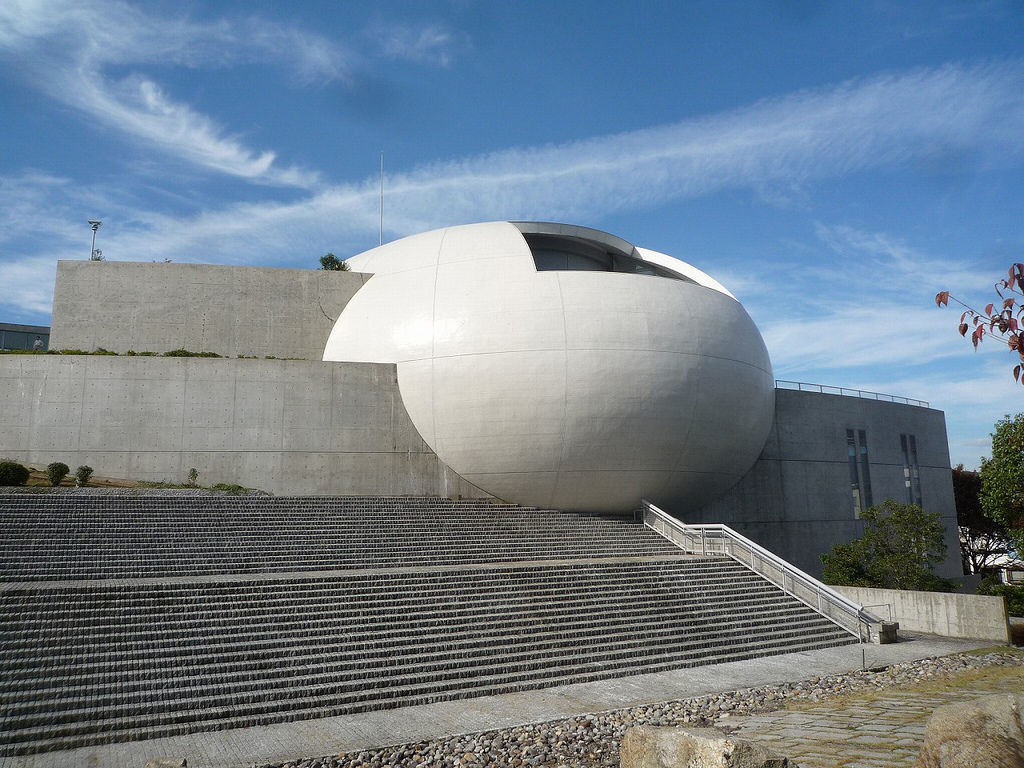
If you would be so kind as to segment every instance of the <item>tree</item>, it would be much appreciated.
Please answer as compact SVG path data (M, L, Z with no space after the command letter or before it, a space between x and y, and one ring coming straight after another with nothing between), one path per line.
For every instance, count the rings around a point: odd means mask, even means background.
M1013 294L1024 297L1024 264L1014 263L1008 271L1008 277L997 282L994 287L997 294L1002 301L997 312L997 304L988 303L983 312L978 311L951 295L949 291L940 291L934 299L939 307L946 306L951 299L965 308L961 316L958 331L964 337L971 330L971 339L975 350L987 335L995 338L1017 354L1020 361L1013 369L1014 379L1024 385L1024 305Z
M331 271L350 271L350 268L346 261L344 261L338 258L332 253L327 253L326 255L320 258L321 269Z
M982 486L980 496L981 507L985 514L1004 526L1015 549L1019 552L1024 551L1024 412L1011 418L1008 414L996 423L992 439L991 459L982 459L980 473Z
M94 469L86 465L80 465L76 471L76 485L80 487L86 486L93 473Z
M920 507L888 500L864 511L865 532L863 537L844 544L836 544L830 552L822 555L824 582L831 584L908 590L951 591L957 589L954 581L934 576L931 568L944 560L946 549L943 528L938 514L926 512Z
M16 462L5 460L0 462L0 486L20 486L26 484L30 476L30 472L28 468Z
M961 463L951 471L960 538L961 557L965 573L979 573L997 567L1010 553L1009 535L1005 526L986 515L982 509L980 498L982 482L980 473L966 470Z
M62 462L53 462L46 466L46 473L51 485L55 487L60 485L63 480L70 472L68 465Z

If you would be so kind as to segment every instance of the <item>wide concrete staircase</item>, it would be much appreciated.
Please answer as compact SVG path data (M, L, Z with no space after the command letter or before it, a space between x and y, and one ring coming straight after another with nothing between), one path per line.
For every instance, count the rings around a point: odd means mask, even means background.
M695 666L857 642L852 636L732 560L687 555L631 519L435 499L0 495L0 757L83 746L329 716Z

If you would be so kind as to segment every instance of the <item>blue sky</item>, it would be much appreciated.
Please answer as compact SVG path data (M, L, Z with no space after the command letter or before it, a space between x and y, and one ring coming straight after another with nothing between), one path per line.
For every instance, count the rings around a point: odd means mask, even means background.
M385 152L385 240L441 226L487 220L542 219L592 226L691 262L725 284L745 305L766 338L777 377L924 399L947 413L952 462L977 466L996 418L1024 410L1024 389L1012 381L1009 351L988 343L977 353L955 333L960 312L933 306L940 288L982 306L1011 262L1024 260L1024 2L764 1L760 2L484 2L185 2L90 0L3 0L0 11L0 321L49 324L56 260L89 258L91 217L103 220L96 244L106 258L314 268L322 254L352 255L377 245L379 153Z

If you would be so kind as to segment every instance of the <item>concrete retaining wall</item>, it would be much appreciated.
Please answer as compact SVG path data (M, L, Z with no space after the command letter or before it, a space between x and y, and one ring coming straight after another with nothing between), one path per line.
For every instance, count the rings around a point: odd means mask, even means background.
M687 523L725 523L812 575L822 574L821 554L829 551L834 543L848 541L863 535L863 523L854 513L847 445L847 429L866 431L873 505L891 499L905 504L908 500L904 477L900 434L916 436L923 509L940 514L946 533L947 557L936 573L949 577L962 575L944 414L938 410L902 404L813 392L776 389L775 420L765 448L752 470L725 496L694 513L681 516Z
M182 348L195 352L214 352L225 357L247 356L321 360L328 336L340 312L370 275L348 272L167 263L59 261L57 272L49 348L91 351L101 348L120 353L130 351L159 353Z
M1005 601L1002 597L850 587L832 587L848 598L864 606L883 619L887 618L886 608L874 607L885 604L892 607L893 620L899 622L901 631L920 632L947 637L973 639L1009 645L1010 633Z
M88 356L15 356L0 356L0 455L39 467L58 460L72 467L89 464L97 475L184 483L192 466L198 470L200 484L235 483L280 494L432 495L484 498L484 493L455 474L427 447L412 424L400 399L394 365L265 360Z

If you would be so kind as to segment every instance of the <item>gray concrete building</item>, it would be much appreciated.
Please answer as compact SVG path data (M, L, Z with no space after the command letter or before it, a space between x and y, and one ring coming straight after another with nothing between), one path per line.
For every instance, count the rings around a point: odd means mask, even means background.
M686 522L727 524L812 575L821 573L820 555L834 545L863 535L860 511L889 499L918 505L941 516L946 534L947 556L941 575L960 576L959 541L944 413L917 401L889 400L873 393L829 394L812 387L801 390L787 388L793 385L782 381L776 389L775 416L769 437L757 462L741 481L717 500L684 516Z
M120 356L0 356L0 456L38 465L55 461L92 466L97 474L183 483L194 466L203 484L236 483L280 494L418 494L487 498L560 508L627 511L645 497L688 522L724 522L812 574L821 573L819 554L862 533L861 510L890 498L919 504L943 517L950 550L941 575L959 575L956 525L944 415L919 402L775 386L759 335L730 293L692 266L589 229L530 223L501 223L444 230L386 245L354 260L360 273L154 263L59 262L50 347L109 350ZM728 327L743 343L722 336L723 323L700 324L701 306L735 314ZM221 358L139 357L176 349L217 353ZM381 301L399 322L377 321ZM430 328L429 355L419 353Z
M101 348L121 354L131 351L161 353L177 349L215 353L224 357L275 357L285 359L322 360L325 343L342 309L370 275L348 272L169 263L63 261L58 264L52 320L52 348L90 351Z
M45 350L49 348L50 327L41 326L6 323L0 323L0 350Z

